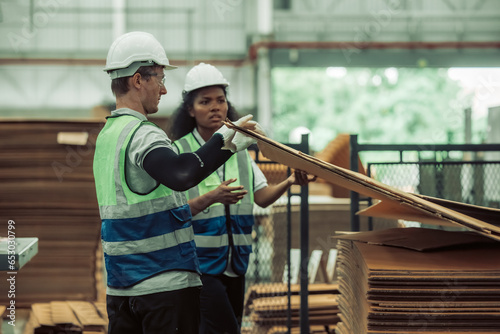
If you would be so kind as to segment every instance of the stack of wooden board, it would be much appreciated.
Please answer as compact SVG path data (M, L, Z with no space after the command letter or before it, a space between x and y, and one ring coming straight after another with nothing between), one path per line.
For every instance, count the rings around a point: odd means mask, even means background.
M95 139L103 125L103 121L22 121L6 120L0 122L0 236L6 236L8 220L14 222L16 237L38 237L38 254L20 270L16 277L16 306L28 306L33 303L64 299L85 300L97 300L97 285L103 282L96 280L96 256L100 242L100 222L92 169ZM0 280L0 290L8 291L7 280ZM9 302L6 293L0 295L0 303L5 304Z
M401 228L377 232L365 232L337 237L339 253L338 261L341 321L336 330L338 334L365 333L375 334L384 333L455 333L472 332L477 334L500 332L500 260L500 243L472 232L454 232L426 229Z
M30 316L27 324L24 329L24 334L64 333L79 334L89 334L106 333L108 321L104 303L94 303L79 301L55 301L48 303L36 303L32 305Z
M248 316L252 324L252 330L247 333L279 333L287 325L288 317L288 308L287 285L282 283L270 283L268 284L255 284L248 289L245 304L245 315ZM321 330L329 329L333 331L337 322L339 321L338 296L338 284L311 284L308 289L309 293L309 321L312 329ZM300 286L297 284L291 284L291 302L290 306L291 324L296 329L299 325L300 295Z
M280 326L275 326L270 329L267 333L268 334L301 334L300 332L300 328L294 327L296 328L292 328L289 332L288 327ZM310 330L309 333L312 334L332 334L334 330L331 329L330 326L310 326Z

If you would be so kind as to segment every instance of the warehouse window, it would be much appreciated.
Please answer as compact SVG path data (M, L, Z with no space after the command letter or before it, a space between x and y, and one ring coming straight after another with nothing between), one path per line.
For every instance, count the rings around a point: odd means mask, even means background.
M463 143L467 140L473 143L486 142L488 135L488 114L492 113L495 107L500 106L500 68L356 68L330 67L326 68L275 68L272 73L273 91L273 128L275 138L285 142L289 141L289 135L295 128L304 127L310 131L310 142L313 149L319 150L341 133L357 133L362 142L402 144L407 143ZM472 128L470 138L465 138L464 120L470 107Z

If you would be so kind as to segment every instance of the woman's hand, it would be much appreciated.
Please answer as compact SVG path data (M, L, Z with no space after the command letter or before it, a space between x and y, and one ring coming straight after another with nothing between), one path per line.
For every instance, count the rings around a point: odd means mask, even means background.
M249 192L246 190L242 190L245 188L242 186L228 186L232 183L236 181L236 177L222 182L220 186L215 189L212 194L214 197L214 202L218 202L226 205L235 204L245 196Z
M299 170L295 170L293 174L288 178L290 185L298 185L302 186L306 185L311 182L314 182L317 178L316 176L310 175L307 173L303 171Z

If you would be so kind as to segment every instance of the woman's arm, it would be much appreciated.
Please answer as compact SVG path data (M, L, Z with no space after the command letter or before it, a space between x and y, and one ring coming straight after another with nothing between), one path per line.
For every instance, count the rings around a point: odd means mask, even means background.
M254 193L254 200L256 204L264 208L274 203L282 195L293 185L298 185L302 186L307 184L316 180L316 177L311 177L306 173L302 171L295 170L293 174L291 175L285 180L278 184L265 187L261 189Z

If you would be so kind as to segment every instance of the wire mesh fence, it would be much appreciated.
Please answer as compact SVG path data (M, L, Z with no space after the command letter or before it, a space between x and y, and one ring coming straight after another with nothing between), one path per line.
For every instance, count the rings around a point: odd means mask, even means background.
M283 279L287 261L286 229L282 230L282 226L286 226L286 221L282 221L286 215L286 206L277 205L270 210L257 210L263 212L256 212L253 234L253 252L250 257L250 261L246 276L246 290L243 325L243 332L255 334L267 333L274 327L286 327L288 306L286 298L287 294L287 285ZM278 230L274 228L279 226Z
M250 263L246 276L246 291L242 334L261 334L300 333L300 250L297 243L299 238L297 227L299 223L299 212L295 200L291 208L286 207L287 197L282 197L280 202L274 205L272 209L263 212L259 210L256 214L253 236L253 252L250 258ZM321 245L321 250L316 243L310 244L311 258L308 264L309 283L309 315L310 333L333 333L334 328L333 324L340 320L337 315L338 311L334 295L338 293L338 286L330 283L333 279L326 280L318 268L313 269L315 261L311 260L317 255L318 261L328 253L333 243L328 240L329 234L318 241ZM321 308L321 314L314 311L316 307ZM288 220L290 212L290 223Z
M368 175L384 183L404 191L455 201L476 205L496 208L500 207L500 172L500 161L446 161L444 162L422 162L372 163L368 164Z

